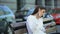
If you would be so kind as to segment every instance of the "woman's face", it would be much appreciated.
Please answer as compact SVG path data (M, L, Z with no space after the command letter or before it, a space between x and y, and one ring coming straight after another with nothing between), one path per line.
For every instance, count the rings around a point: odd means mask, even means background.
M40 17L43 16L44 12L45 14L45 9L41 9L43 10L39 9L38 13Z

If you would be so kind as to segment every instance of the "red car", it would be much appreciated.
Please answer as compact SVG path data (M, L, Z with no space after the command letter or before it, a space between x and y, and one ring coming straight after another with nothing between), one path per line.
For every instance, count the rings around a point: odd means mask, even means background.
M60 25L60 8L56 8L52 10L52 15L57 25Z

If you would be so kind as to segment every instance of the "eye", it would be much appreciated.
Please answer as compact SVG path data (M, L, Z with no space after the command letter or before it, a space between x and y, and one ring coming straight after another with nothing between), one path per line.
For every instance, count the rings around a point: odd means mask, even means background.
M42 12L45 13L45 11Z

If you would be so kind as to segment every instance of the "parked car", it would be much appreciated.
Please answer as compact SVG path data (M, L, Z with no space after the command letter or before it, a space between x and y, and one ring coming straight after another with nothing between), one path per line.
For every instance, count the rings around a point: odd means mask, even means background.
M2 18L4 19L0 19L0 34L14 34L14 30L13 29L9 23L6 19L7 18Z
M13 31L10 25L11 23L15 23L16 21L15 22L15 17L13 13L8 7L4 5L0 5L0 31L1 29L0 34L1 34L1 31L2 33L4 29L4 33L7 34L13 34ZM5 20L2 20L3 19Z
M11 8L10 10L7 6L1 5L0 6L0 19L6 18L8 22L13 23L15 23L15 16L11 10Z
M52 9L51 14L53 17L56 23L56 24L60 25L60 8L54 8L56 9Z

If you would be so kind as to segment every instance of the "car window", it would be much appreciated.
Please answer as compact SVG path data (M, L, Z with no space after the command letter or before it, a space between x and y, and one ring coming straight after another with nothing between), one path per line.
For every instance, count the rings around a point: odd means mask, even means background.
M52 10L50 8L49 10L48 8L47 13L52 14Z
M60 13L60 10L51 10L53 9L49 10L48 14L49 13L51 14L56 13Z
M0 16L3 15L4 15L4 13L2 9L0 7Z
M31 15L34 11L35 8L31 8L27 13L27 15Z
M60 13L60 10L55 10L55 13Z
M60 13L60 10L50 10L51 14L56 13Z
M4 11L5 16L6 15L10 14L10 12L8 11Z

